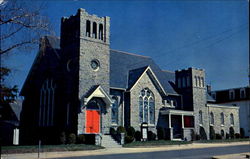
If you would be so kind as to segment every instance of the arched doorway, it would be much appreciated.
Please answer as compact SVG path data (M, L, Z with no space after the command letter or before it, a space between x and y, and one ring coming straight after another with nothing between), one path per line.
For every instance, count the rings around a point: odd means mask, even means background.
M100 133L100 129L101 113L101 107L103 103L101 100L102 99L94 98L89 102L88 103L86 107L86 127L85 132L89 134L95 134Z

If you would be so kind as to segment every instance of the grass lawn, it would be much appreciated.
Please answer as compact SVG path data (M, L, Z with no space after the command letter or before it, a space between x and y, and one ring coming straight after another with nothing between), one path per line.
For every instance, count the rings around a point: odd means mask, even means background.
M123 147L149 147L153 146L168 145L179 145L186 144L190 144L193 142L189 141L176 141L162 140L158 140L156 141L144 141L146 142L137 141L127 144L123 145Z
M93 150L102 149L103 147L95 145L76 144L75 144L71 144L73 145L42 145L40 151L41 152L47 152L64 151L70 151ZM18 153L34 153L38 152L38 146L36 145L33 145L29 146L3 146L2 148L2 152L3 154Z

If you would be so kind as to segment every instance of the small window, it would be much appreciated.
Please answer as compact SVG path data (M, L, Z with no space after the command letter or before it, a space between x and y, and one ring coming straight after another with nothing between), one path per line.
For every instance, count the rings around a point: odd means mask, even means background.
M214 115L211 111L210 116L210 124L213 125L214 125Z
M118 99L115 95L114 97L112 97L113 104L112 105L112 116L111 114L112 119L112 123L114 124L118 124Z
M88 19L86 22L86 36L89 37L90 37L90 21Z
M246 93L244 88L243 88L241 89L240 90L240 98L245 98L246 97Z
M214 100L215 99L216 101L216 92L212 92L211 94Z
M220 115L221 125L224 125L224 113L221 113Z
M199 111L199 124L202 125L203 123L203 118L202 111Z
M232 113L230 115L230 124L233 125L234 125L234 117Z
M230 90L229 93L229 98L230 100L234 100L235 98L235 94L234 90Z

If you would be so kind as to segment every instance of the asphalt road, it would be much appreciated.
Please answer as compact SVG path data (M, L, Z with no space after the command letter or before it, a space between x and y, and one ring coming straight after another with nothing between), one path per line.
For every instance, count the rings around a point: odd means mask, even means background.
M72 157L68 157L64 159L211 159L212 156L221 155L231 154L242 153L250 152L250 145L238 145L240 146L236 146L216 147L209 148L189 149L167 151L147 152L139 153L117 154L111 155L102 155L92 156Z

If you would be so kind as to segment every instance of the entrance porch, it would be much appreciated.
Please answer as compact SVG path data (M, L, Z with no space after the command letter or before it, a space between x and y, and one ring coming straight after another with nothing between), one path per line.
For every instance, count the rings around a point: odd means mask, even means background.
M161 114L166 116L168 123L166 123L168 127L168 133L167 133L170 140L185 140L189 141L192 140L192 134L194 130L194 115L193 111L172 110L171 109L167 110L161 110Z

